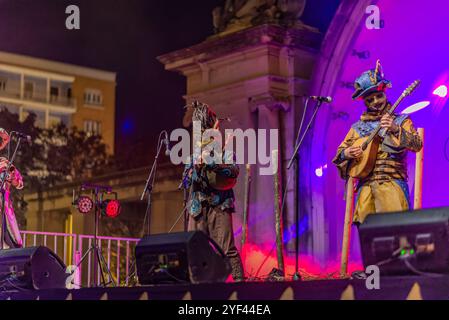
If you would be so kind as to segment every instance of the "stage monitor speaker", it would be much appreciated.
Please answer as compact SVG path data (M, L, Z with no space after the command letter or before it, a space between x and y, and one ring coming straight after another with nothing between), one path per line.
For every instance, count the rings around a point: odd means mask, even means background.
M0 250L0 282L5 288L14 287L38 290L41 289L47 289L66 288L66 280L69 274L66 271L66 266L56 254L48 248L43 246L38 246L34 247L20 248Z
M399 275L429 273L449 274L449 207L405 212L374 214L368 216L363 224L359 225L359 235L364 266L378 265L382 275Z
M135 249L135 255L139 284L182 283L191 283L224 282L231 272L231 267L228 259L220 248L215 242L202 232L181 232L183 233L160 234L147 236L141 239Z

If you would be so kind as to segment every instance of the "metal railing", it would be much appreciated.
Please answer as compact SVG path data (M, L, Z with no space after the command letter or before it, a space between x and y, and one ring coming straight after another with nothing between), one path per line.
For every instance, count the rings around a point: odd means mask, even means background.
M51 249L59 256L66 266L72 266L76 267L75 277L74 278L75 288L91 286L96 275L98 283L100 283L101 277L100 268L97 268L97 275L93 274L94 267L93 263L94 259L94 250L90 250L94 245L94 236L90 235L83 235L49 232L21 231L24 247L39 246L46 246ZM106 283L114 283L118 286L129 286L131 276L133 275L134 257L133 253L135 246L140 239L136 238L127 238L98 236L98 246L105 262L102 266ZM85 256L84 261L80 259ZM106 267L110 272L106 272Z
M22 96L19 90L14 90L9 89L5 90L0 90L0 97L16 99L24 101L28 101L35 102L45 103L57 106L61 106L71 108L76 108L76 99L71 97L62 96L58 95L58 96L53 95L47 96L46 92L24 92Z

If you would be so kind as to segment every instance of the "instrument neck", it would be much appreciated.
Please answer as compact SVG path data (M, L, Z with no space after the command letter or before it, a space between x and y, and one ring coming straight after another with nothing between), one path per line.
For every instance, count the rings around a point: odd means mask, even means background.
M364 150L365 150L369 144L373 141L376 136L377 136L381 129L381 127L380 122L374 131L371 133L369 137L361 147L363 151ZM402 94L395 103L390 107L389 108L387 107L385 114L393 115L395 111L404 98L404 97Z

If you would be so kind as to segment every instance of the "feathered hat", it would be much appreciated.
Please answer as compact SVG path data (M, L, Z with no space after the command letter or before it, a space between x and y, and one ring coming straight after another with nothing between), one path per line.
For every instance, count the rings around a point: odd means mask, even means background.
M373 92L381 91L385 91L387 88L391 88L391 82L385 79L384 76L381 64L379 59L376 63L376 68L366 71L359 76L355 81L354 86L356 90L355 91L352 96L352 99L355 100L362 98L369 94Z
M219 124L219 120L216 114L208 104L202 103L198 101L193 101L192 103L184 107L187 110L184 116L183 123L184 127L187 127L191 125L192 121L199 121L203 130L210 129L217 129Z

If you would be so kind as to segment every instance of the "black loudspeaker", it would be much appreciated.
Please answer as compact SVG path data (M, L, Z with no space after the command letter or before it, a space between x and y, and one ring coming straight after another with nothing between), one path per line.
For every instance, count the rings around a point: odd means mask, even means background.
M142 238L135 248L135 254L138 278L140 284L175 283L188 283L224 282L231 273L231 267L229 261L221 249L215 242L202 232L184 232L178 233L152 235Z
M69 274L66 271L66 266L59 257L48 248L43 246L33 247L10 249L0 250L0 282L2 286L7 288L11 287L13 288L17 287L22 288L39 290L40 289L47 289L66 288L66 280Z
M449 273L449 207L406 212L375 214L369 215L363 224L358 227L364 266L373 265L378 265L382 275L397 275L429 273Z

